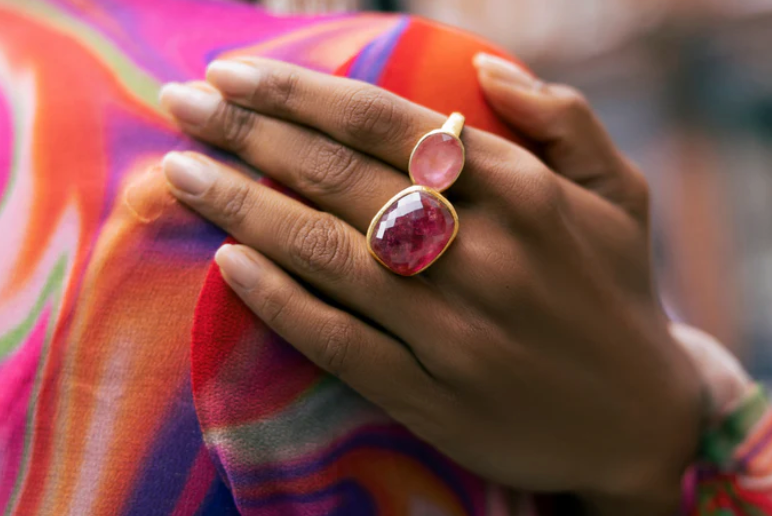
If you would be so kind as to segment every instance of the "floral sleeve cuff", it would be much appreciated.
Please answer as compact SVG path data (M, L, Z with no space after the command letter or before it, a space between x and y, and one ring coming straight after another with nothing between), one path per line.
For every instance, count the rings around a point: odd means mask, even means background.
M703 435L699 459L684 479L684 503L682 514L690 516L753 516L772 515L772 411L766 394L761 386L752 382L737 361L714 338L687 326L674 324L670 330L676 340L686 349L700 372L706 392L706 429Z

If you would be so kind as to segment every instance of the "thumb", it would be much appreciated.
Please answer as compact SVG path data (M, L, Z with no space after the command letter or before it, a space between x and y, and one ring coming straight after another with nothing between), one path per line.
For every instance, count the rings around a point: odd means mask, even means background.
M544 83L513 61L482 53L475 56L474 64L478 71L480 85L488 101L497 114L517 132L536 143L541 150L540 156L554 171L618 204L626 205L632 202L646 204L645 181L638 171L621 155L583 95L573 88L564 85Z

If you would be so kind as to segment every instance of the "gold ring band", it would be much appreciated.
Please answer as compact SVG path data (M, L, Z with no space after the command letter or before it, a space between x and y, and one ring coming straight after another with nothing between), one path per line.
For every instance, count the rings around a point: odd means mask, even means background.
M400 192L387 202L372 220L367 235L368 250L379 263L396 274L411 276L426 270L448 249L458 234L459 220L455 208L441 193L455 182L463 169L465 158L465 150L460 137L466 119L459 113L453 113L440 129L429 132L418 141L411 154L409 165L409 174L414 185Z

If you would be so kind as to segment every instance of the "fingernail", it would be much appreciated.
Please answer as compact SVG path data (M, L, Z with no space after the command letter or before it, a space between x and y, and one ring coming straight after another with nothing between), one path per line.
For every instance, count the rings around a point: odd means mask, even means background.
M493 78L504 80L517 87L529 89L537 88L539 82L536 78L519 66L512 62L499 57L484 53L477 53L472 62L479 72L484 72Z
M190 195L197 196L202 194L211 186L215 178L214 170L203 161L178 152L170 152L164 158L162 162L163 171L168 182L177 190Z
M211 63L207 70L207 80L209 81L227 96L241 98L250 96L255 90L260 80L261 74L257 67L242 62L231 60L216 60Z
M169 83L162 88L160 94L160 102L162 107L181 122L191 125L201 125L207 122L217 108L222 99L216 91L209 91L205 89L177 83Z
M230 282L243 289L247 290L252 288L256 285L259 278L260 270L260 266L257 262L249 256L247 250L243 246L227 244L221 247L217 252L215 256L215 260L222 272Z

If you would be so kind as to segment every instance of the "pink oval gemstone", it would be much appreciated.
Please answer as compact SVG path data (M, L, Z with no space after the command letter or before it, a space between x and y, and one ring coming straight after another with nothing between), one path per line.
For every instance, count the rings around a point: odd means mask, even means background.
M409 170L413 179L416 184L432 188L439 191L445 190L457 179L461 172L464 164L464 154L461 142L452 135L442 132L438 132L429 135L419 143L410 160Z
M370 248L385 265L398 274L408 276L418 273L432 263L450 243L455 233L456 222L449 208L436 197L424 191L407 191L404 195L393 202L375 223L370 236Z

